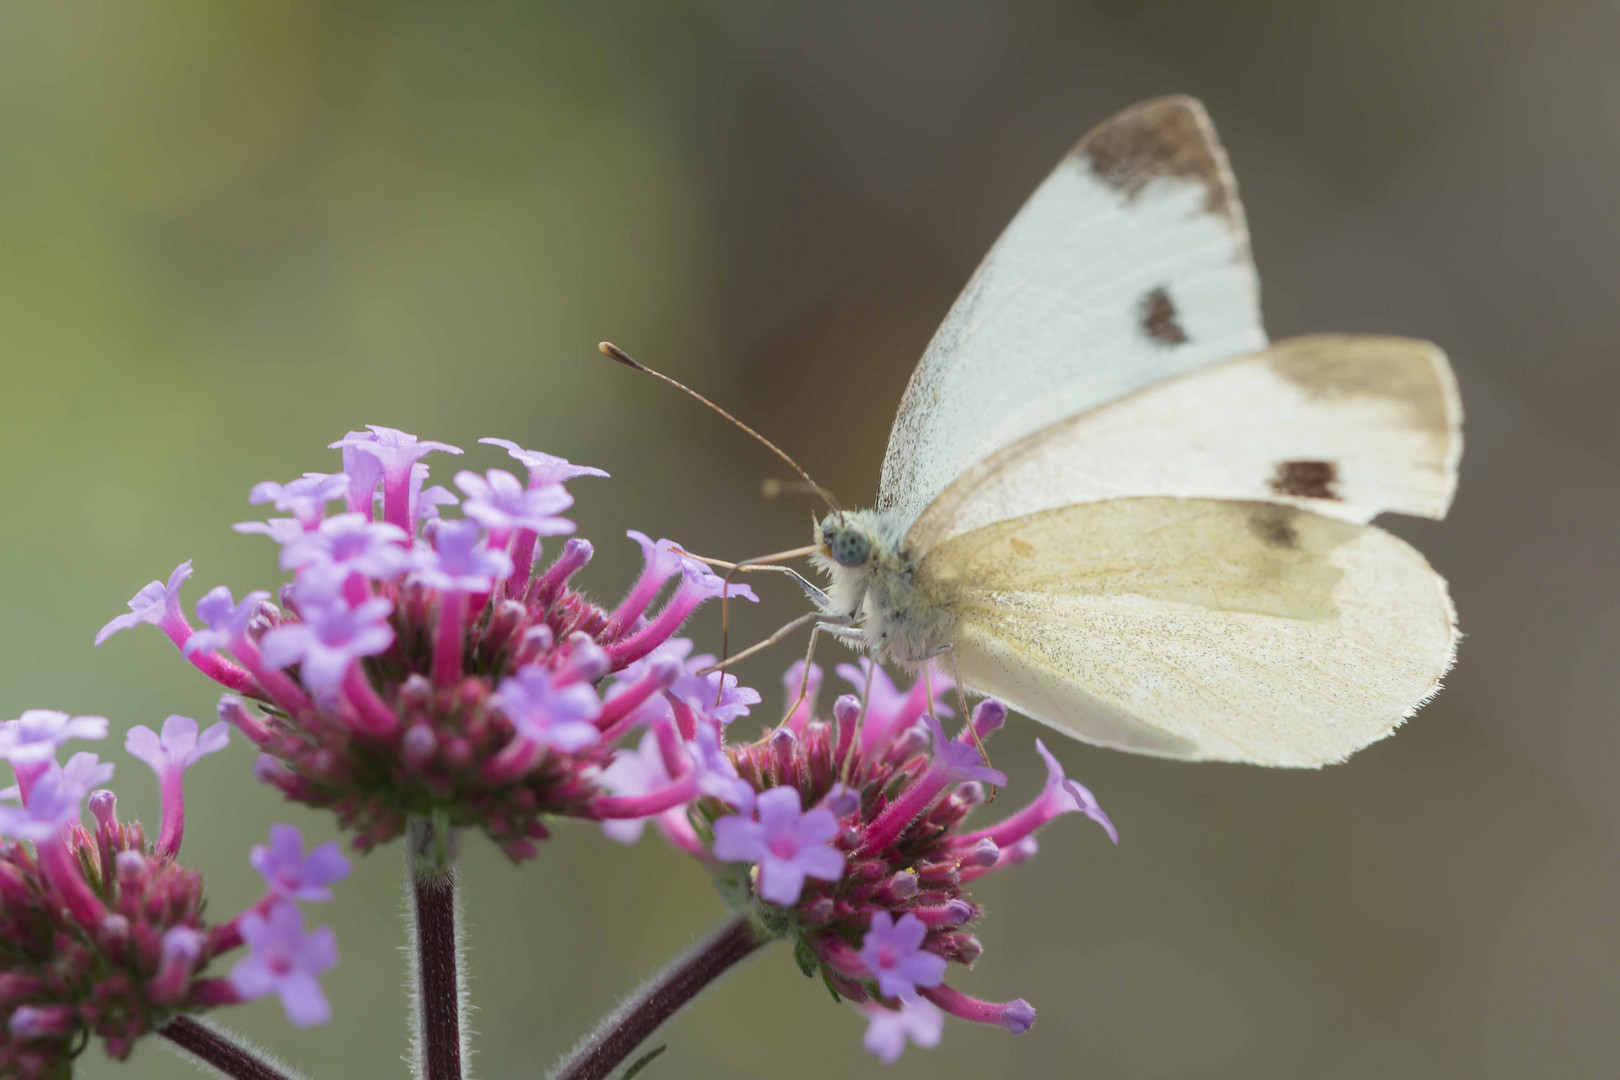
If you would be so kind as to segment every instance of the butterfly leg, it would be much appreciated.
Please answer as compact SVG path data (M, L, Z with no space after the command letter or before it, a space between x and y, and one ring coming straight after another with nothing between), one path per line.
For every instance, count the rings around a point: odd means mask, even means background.
M948 653L950 658L951 672L958 699L962 717L966 723L967 729L986 766L993 767L986 748L973 722L965 689L960 678L954 645L947 644L930 651L928 658ZM991 785L986 801L987 805L993 802L998 789ZM930 665L925 663L924 674L926 680ZM932 700L932 690L929 686L930 703Z
M810 671L818 637L822 633L845 640L864 640L863 631L852 623L853 616L825 616L813 626L804 662L799 692L784 715L784 724L807 698Z
M780 561L809 554L819 549L815 544L804 547L733 562L698 555L676 548L683 554L707 565L727 570L721 597L722 640L721 667L725 664L729 655L729 587L736 573L765 571L785 573L797 583L817 606L822 608L831 607L831 601L824 592L791 568L779 565ZM723 685L717 689L717 705L723 689Z

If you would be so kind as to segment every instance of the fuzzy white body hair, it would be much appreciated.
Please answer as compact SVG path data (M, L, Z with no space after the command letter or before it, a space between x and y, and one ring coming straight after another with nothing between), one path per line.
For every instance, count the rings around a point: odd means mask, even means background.
M867 510L843 512L845 525L860 530L869 539L871 555L862 567L844 567L822 551L813 555L812 562L829 578L827 616L849 620L862 631L861 643L875 655L911 667L949 647L957 619L946 602L916 580L916 563L904 546L904 537L910 522L893 513Z

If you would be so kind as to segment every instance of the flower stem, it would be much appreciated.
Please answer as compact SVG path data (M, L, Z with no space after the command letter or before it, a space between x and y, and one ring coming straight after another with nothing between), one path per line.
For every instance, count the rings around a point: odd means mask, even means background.
M649 981L607 1018L550 1074L551 1080L602 1080L621 1064L642 1042L721 975L773 939L759 936L745 916L730 922Z
M234 1080L295 1080L294 1076L263 1059L219 1029L188 1016L178 1016L157 1030L185 1054Z
M413 981L416 1034L415 1043L416 1076L421 1080L462 1080L463 1053L461 973L459 969L461 958L453 865L453 837L444 823L417 819L412 822L407 846L412 895L412 919L414 931Z

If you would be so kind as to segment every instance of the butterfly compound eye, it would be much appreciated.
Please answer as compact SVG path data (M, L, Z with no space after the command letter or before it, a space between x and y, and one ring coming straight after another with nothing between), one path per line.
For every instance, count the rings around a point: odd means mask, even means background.
M861 530L845 527L834 532L825 539L831 556L840 565L853 568L862 566L867 562L871 548L870 538Z

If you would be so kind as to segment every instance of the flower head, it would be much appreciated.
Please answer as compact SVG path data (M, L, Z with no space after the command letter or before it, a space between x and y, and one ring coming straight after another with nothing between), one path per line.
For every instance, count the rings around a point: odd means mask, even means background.
M279 997L289 1021L297 1027L328 1023L332 1012L317 977L339 963L335 935L327 926L306 934L301 910L290 902L275 903L264 916L250 910L239 919L240 935L252 952L234 965L228 979L242 999L252 1000L274 994Z
M271 894L283 900L322 901L331 900L331 891L326 886L346 878L351 867L334 840L316 846L306 855L301 831L294 825L273 824L270 828L268 845L255 845L250 852L250 865L264 878Z
M479 828L514 860L532 856L552 817L621 822L609 827L629 834L644 817L678 833L675 812L695 798L752 811L754 789L724 752L717 728L749 710L759 697L729 676L696 674L705 657L686 666L665 647L700 605L722 592L752 600L752 590L726 583L671 541L645 541L650 564L617 607L600 608L570 584L593 557L589 540L569 538L549 564L536 565L538 535L568 532L566 480L605 473L497 440L530 471L527 485L502 469L462 472L463 514L422 523L457 498L432 483L424 454L455 449L376 426L341 438L343 473L260 487L254 498L280 504L293 515L243 527L269 533L283 544L281 567L296 574L267 602L255 591L239 602L224 588L205 596L198 612L208 625L194 634L177 607L181 568L169 588L155 582L108 632L134 621L158 621L201 671L236 693L222 700L220 713L261 751L254 773L295 801L336 811L362 851L400 836L411 813L442 812L460 828ZM640 729L653 736L637 759L619 755L621 741ZM628 774L638 758L658 783L633 795ZM326 517L323 499L341 491L348 511ZM254 715L254 701L264 702L268 717Z
M1051 817L1059 799L1072 810L1078 800L1062 777L1049 781L1051 805L977 832L964 832L964 821L987 801L984 783L1006 784L1005 776L986 765L972 738L987 739L1002 725L1006 709L992 699L979 703L962 734L950 739L929 703L926 679L902 692L872 670L851 669L859 688L874 686L864 714L860 698L846 694L834 703L829 721L791 708L784 723L755 742L727 748L719 724L705 724L710 753L731 759L739 778L757 792L752 810L742 801L725 802L704 789L688 804L689 831L662 828L674 844L707 860L725 895L767 932L798 939L797 962L809 974L819 971L836 996L867 1006L869 1050L888 1061L898 1056L908 1037L920 1045L934 1045L943 1014L1020 1033L1033 1024L1034 1010L1022 999L998 1003L971 997L944 982L949 964L972 965L984 950L971 928L983 912L964 891L967 883L1033 857L1033 831ZM798 700L802 667L785 685L790 704Z

